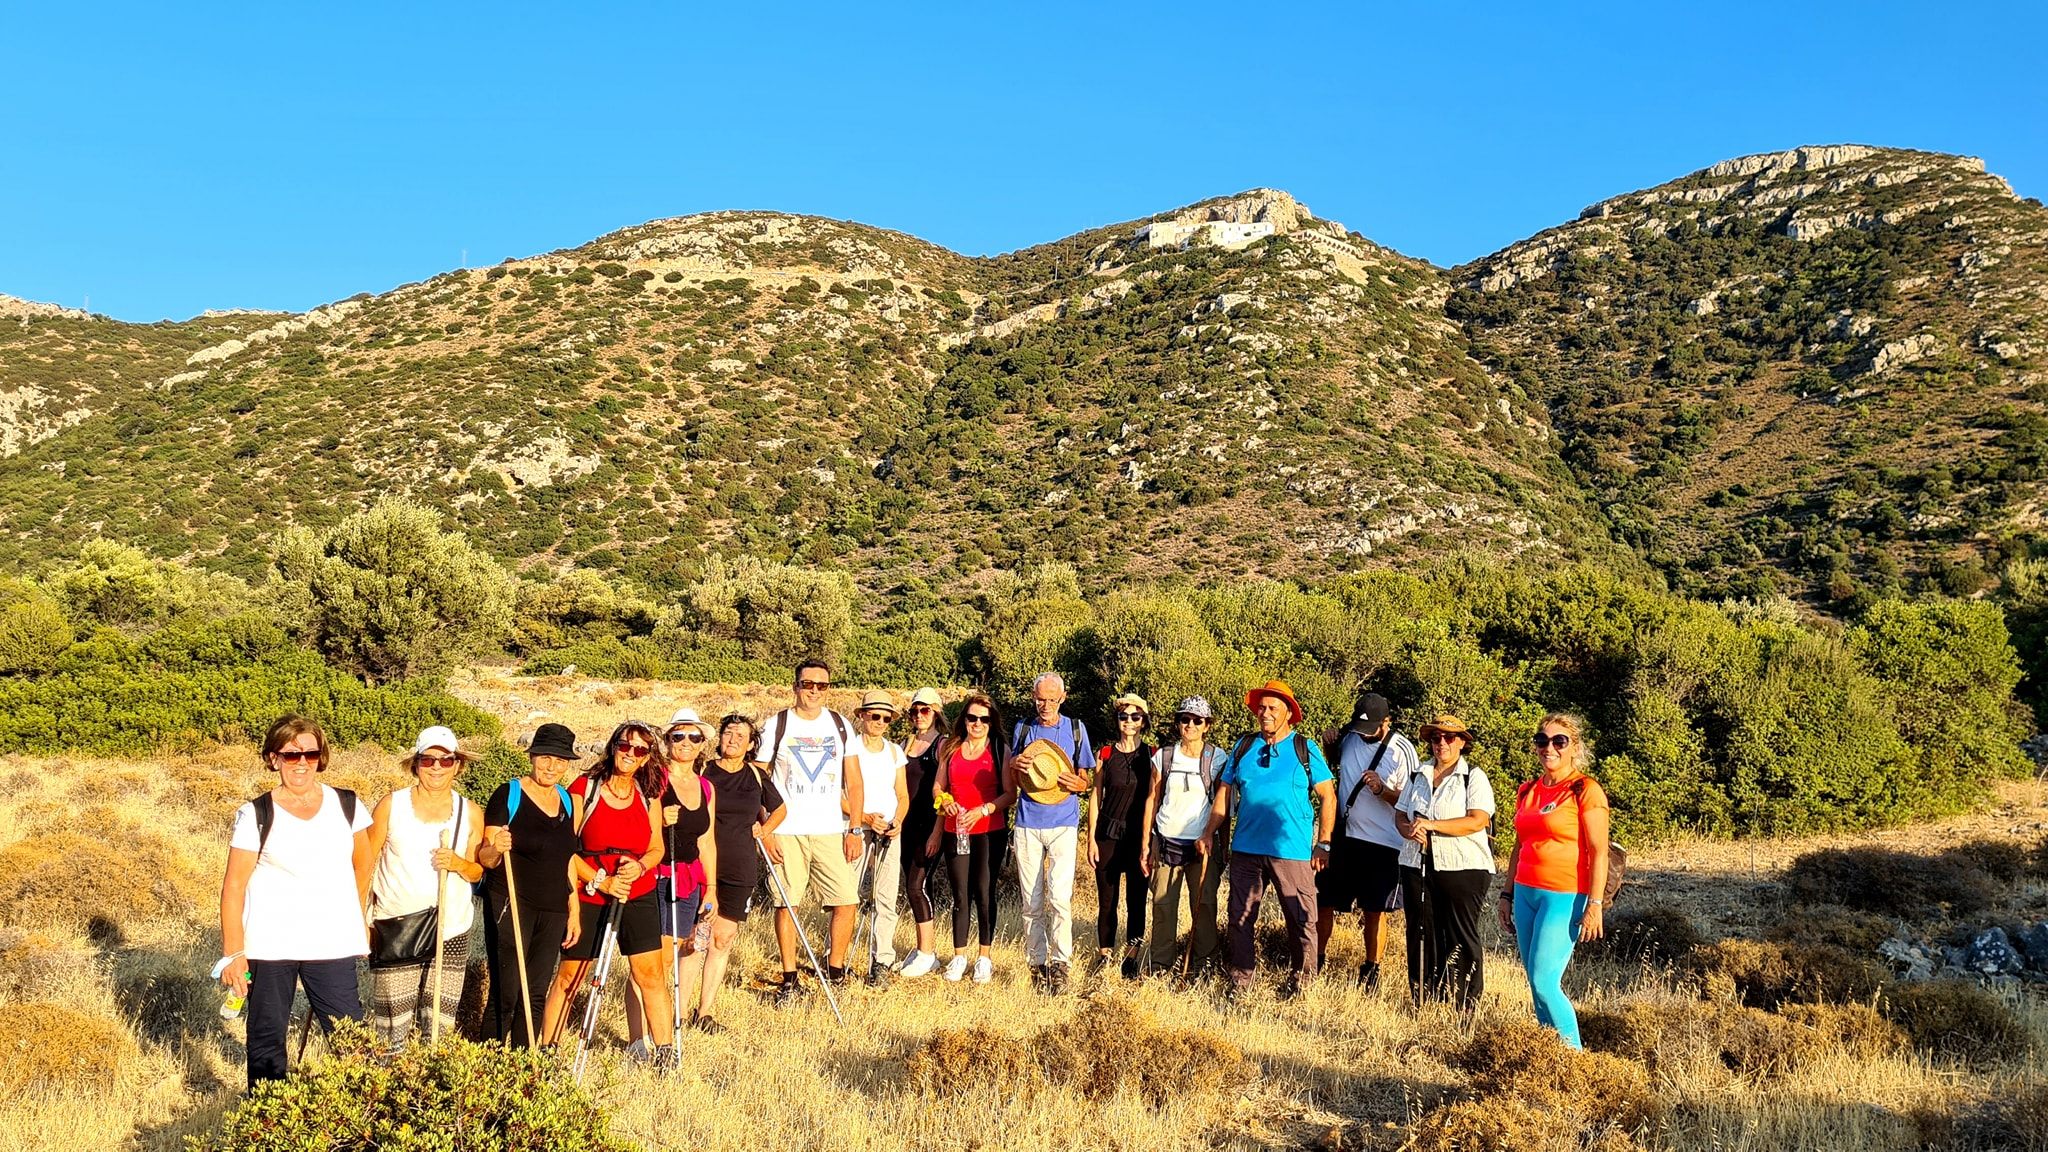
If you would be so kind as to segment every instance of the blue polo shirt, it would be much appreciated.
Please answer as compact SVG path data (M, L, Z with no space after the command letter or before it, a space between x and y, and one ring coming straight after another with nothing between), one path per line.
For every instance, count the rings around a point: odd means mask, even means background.
M1036 740L1045 739L1065 751L1078 772L1087 772L1094 764L1093 752L1085 724L1060 715L1050 727L1031 722L1021 724L1014 730L1010 752L1014 755ZM1016 826L1021 829L1049 829L1078 826L1080 819L1080 796L1076 794L1049 805L1021 795L1018 802Z
M1314 740L1306 740L1309 764L1303 765L1297 755L1295 733L1291 732L1272 745L1256 736L1240 756L1227 765L1218 782L1230 784L1236 792L1238 817L1232 840L1232 852L1303 861L1311 859L1314 842L1315 814L1311 787L1334 779L1322 751Z

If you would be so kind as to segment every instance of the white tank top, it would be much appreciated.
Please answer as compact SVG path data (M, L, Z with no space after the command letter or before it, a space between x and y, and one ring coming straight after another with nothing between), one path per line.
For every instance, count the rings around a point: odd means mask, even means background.
M372 920L403 915L435 906L433 851L441 846L440 835L448 831L451 850L462 852L467 801L459 794L451 794L451 817L429 825L418 818L413 807L413 787L393 793L389 801L388 832L374 870L370 913ZM473 919L473 892L469 882L456 872L441 873L444 893L440 938L446 940L467 934Z

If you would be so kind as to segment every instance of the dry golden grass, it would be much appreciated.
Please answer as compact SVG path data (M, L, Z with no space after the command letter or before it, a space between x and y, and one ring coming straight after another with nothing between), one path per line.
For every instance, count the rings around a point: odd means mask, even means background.
M615 998L588 1085L625 1132L651 1149L738 1152L770 1147L836 1149L1357 1148L1848 1149L2023 1148L2048 1114L2040 1054L2048 1049L2048 1010L2037 993L1992 992L2021 1040L1977 1059L1905 1046L1867 999L1827 1008L1784 1002L1775 1013L1697 998L1660 957L1587 959L1567 977L1590 1036L1619 1055L1565 1053L1529 1025L1529 997L1508 941L1493 937L1477 1028L1443 1007L1408 1010L1397 946L1378 994L1364 995L1344 978L1361 958L1355 922L1342 919L1323 980L1298 1001L1276 1001L1269 985L1230 1006L1208 985L1189 993L1084 972L1071 996L1051 1000L1029 991L1013 899L999 918L996 981L981 987L929 979L843 993L846 1026L836 1025L819 995L779 1012L752 990L775 969L768 917L750 921L719 1014L728 1032L686 1036L683 1072L661 1081L618 1058L624 1024ZM210 1130L243 1081L240 1025L222 1025L205 971L217 954L214 901L232 808L269 783L252 751L244 746L129 761L0 757L1 844L107 826L151 836L155 865L191 895L183 908L155 896L121 908L116 934L91 936L77 920L0 930L0 1010L55 1003L79 1018L66 1026L124 1054L91 1076L0 1093L0 1148L181 1148L184 1135ZM1802 852L1863 842L1839 838L1755 845L1696 843L1636 851L1624 911L1664 905L1712 939L1787 922L1774 879ZM764 711L783 702L783 689L613 684L610 706L571 680L536 691L536 682L499 677L498 711L529 731L539 710L599 739L623 713L663 717L676 706ZM2040 795L2016 786L1982 815L1865 840L1935 855L1984 836L2033 847ZM326 779L375 799L404 779L389 752L361 748L338 756ZM1594 1077L1604 1087L1591 1105L1559 1101L1542 1077ZM1092 885L1082 876L1074 915L1079 954L1087 955L1093 928ZM2043 905L2041 879L2031 871L2012 886L2013 907ZM1848 932L1787 933L1793 945L1846 944ZM934 1068L980 1080L962 1091L932 1077Z

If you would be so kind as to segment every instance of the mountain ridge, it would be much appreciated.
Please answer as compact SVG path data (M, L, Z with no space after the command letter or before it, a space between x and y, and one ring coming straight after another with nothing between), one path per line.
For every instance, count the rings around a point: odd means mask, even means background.
M1833 492L1785 475L1812 466L1760 433L1709 461L1708 446L1775 418L1838 432L1843 406L1897 425L1929 405L1887 405L1872 383L1958 372L2028 415L2048 276L2030 253L2038 209L1969 158L1837 144L1743 156L1589 206L1577 218L1449 270L1382 247L1272 188L1250 189L993 256L965 256L904 233L804 214L725 211L645 221L576 245L287 314L232 312L149 326L40 311L0 325L0 496L0 557L25 564L124 526L153 549L232 569L258 568L273 525L331 520L379 491L407 491L445 510L495 552L526 565L614 568L659 585L683 581L712 550L848 564L877 589L915 577L943 585L1048 548L1102 579L1237 571L1301 576L1468 546L1511 558L1532 548L1651 564L1698 591L1755 592L1759 573L1790 590L1870 580L1880 552L1908 579L1940 552L2038 528L2036 476L2000 479L1999 521L1960 536L1938 508L1916 509L1895 540L1822 542L1845 563L1785 555ZM1691 267L1698 260L1811 261L1813 253L1885 265L1882 276L1830 272L1813 292L1843 335L1816 351L1814 300ZM1921 455L1955 464L2014 430L1943 426ZM1881 484L1834 508L1880 518ZM1964 422L1988 419L1996 404L1955 401ZM291 470L268 461L277 442L302 449ZM2033 441L1998 450L2029 471ZM658 541L643 526L649 516L683 528ZM1695 406L1718 414L1715 435L1697 432ZM1629 431L1670 425L1673 448ZM1647 268L1672 283L1624 284ZM1723 517L1715 500L1759 507Z

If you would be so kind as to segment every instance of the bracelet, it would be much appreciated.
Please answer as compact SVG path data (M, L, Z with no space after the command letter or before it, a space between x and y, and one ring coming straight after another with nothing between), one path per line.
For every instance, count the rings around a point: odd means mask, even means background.
M1600 907L1604 906L1604 900L1600 899L1589 899L1589 905L1593 907Z

